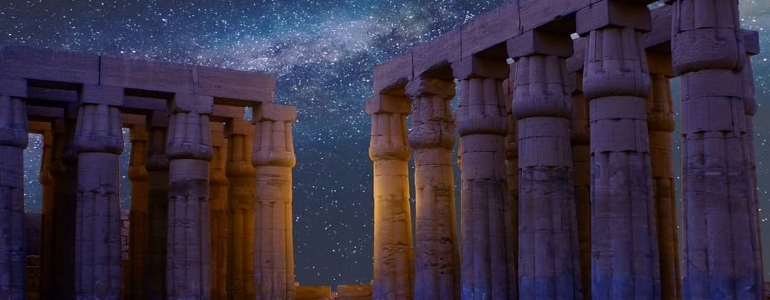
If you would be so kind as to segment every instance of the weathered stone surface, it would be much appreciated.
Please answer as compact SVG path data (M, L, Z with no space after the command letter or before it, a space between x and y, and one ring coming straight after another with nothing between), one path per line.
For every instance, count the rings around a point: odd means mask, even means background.
M443 34L430 42L415 47L412 51L412 59L413 73L418 76L428 73L432 76L452 76L447 72L440 72L443 70L435 70L439 68L445 69L451 62L459 61L462 56L461 37L461 29L457 28ZM440 71L438 75L436 71Z
M212 282L210 299L228 299L226 284L228 260L228 221L227 214L228 192L228 179L225 173L225 167L227 160L227 141L224 134L224 124L220 122L210 122L211 142L213 150L213 155L209 165L209 194L211 231L211 274Z
M514 89L515 75L515 63L509 66L509 77L503 83L503 92L505 96L506 121L507 125L507 134L505 138L504 152L506 160L506 172L508 193L510 212L507 216L507 223L511 224L510 244L511 248L506 252L511 254L513 258L513 269L517 276L508 278L509 282L509 287L515 287L518 293L518 263L519 241L518 230L519 232L519 182L518 159L518 138L517 121L514 117L512 111L512 102Z
M557 35L535 30L530 30L523 33L512 38L507 41L507 48L509 56L514 59L530 55L546 55L562 57L567 57L571 56L573 52L573 48L571 40L568 35Z
M75 82L91 84L95 84L99 83L99 73L100 57L96 54L71 52L48 49L40 49L23 46L0 46L0 73L3 77L18 78L29 78L33 79L66 82Z
M334 299L341 300L367 300L372 299L372 285L338 285L336 293L337 297Z
M169 162L165 154L167 135L166 121L158 122L160 118L155 118L151 116L164 115L166 113L154 112L148 118L147 125L148 129L147 158L145 168L148 174L148 194L147 198L148 206L147 245L148 253L146 269L152 271L145 274L144 291L146 299L164 299L167 294L166 288L167 262L167 252L169 188Z
M128 279L124 278L125 285L123 290L130 299L145 300L145 277L154 270L146 269L146 261L148 257L148 243L149 239L148 222L148 198L149 176L146 168L147 160L147 149L148 135L147 128L143 125L135 125L130 129L131 147L131 153L128 174L131 184L131 207L129 219L129 271L124 270L124 274L128 274Z
M295 300L332 300L331 286L304 286L300 285L295 287L296 293Z
M124 101L124 89L120 87L101 85L84 84L79 94L79 99L81 103L94 104L101 104L113 106L121 106Z
M506 3L501 7L472 20L462 26L462 57L466 58L488 49L519 34L520 24L519 13L517 3Z
M250 100L264 102L273 102L276 81L275 77L261 73L200 66L195 66L193 69L193 78L195 82L194 89L195 94L209 96L241 100Z
M193 70L192 66L162 62L146 61L115 57L106 56L102 56L100 65L98 67L98 82L103 85L116 86L153 91L193 94L194 90ZM94 81L89 83L98 83Z
M574 175L575 198L580 258L581 286L583 299L591 299L591 208L590 204L591 198L590 186L591 182L591 163L589 106L582 90L582 69L569 74L569 80L575 80L575 87L572 92L573 106L573 112L571 129L571 138L572 160Z
M413 67L413 55L412 51L409 51L404 54L389 61L383 64L376 66L374 70L373 81L374 94L390 94L396 91L401 90L403 94L403 88L408 82L414 78Z
M28 96L27 79L5 78L0 78L0 95L8 96L13 97L19 97L24 98Z
M578 34L586 34L591 31L609 26L628 27L636 29L640 31L649 31L651 27L650 11L646 8L648 4L630 1L604 0L600 0L578 11L576 15L577 31Z

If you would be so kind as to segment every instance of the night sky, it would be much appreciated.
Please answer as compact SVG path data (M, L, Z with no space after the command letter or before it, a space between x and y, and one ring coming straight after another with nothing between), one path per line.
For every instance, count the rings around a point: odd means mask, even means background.
M0 6L0 44L16 44L144 59L176 62L264 72L275 76L279 79L274 102L298 106L298 120L294 127L297 162L294 172L294 233L297 281L304 285L327 285L368 283L372 276L372 233L373 229L372 168L367 151L369 140L369 119L364 112L364 104L372 95L372 73L375 66L508 1L502 0L467 1L439 0L336 0L332 1L242 0L219 1L143 0L3 0ZM770 113L763 104L770 94L770 33L770 0L741 0L743 27L760 31L764 53L753 58L760 109L755 119L760 198L762 211L764 249L770 249L770 229L765 211L770 210L770 167L765 163L768 156L767 139L770 134ZM25 157L27 164L27 210L39 212L41 192L37 181L40 157L40 138L33 135ZM124 209L130 207L128 179L124 175L122 195ZM122 160L123 167L128 166L128 144ZM677 152L675 164L681 163ZM674 81L674 90L678 90L678 82Z

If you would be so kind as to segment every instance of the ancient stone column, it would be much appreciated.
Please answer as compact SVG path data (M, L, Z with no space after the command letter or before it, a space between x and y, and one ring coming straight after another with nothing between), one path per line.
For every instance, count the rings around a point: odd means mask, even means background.
M509 47L509 55L516 59L516 75L512 111L518 123L519 163L519 272L519 299L581 299L579 256L570 138L570 121L572 114L571 84L566 69L565 58L572 54L572 40L566 35L559 36L537 31L530 31L508 41L509 45L524 45L519 47Z
M209 176L210 192L209 201L210 205L211 235L211 274L212 278L211 295L211 299L227 299L227 294L226 282L227 274L228 228L227 208L228 183L225 171L225 165L227 161L227 142L224 135L224 123L220 122L210 122L211 142L213 153L209 166Z
M651 92L647 99L647 122L649 134L651 165L653 184L657 233L660 255L661 299L681 299L680 286L679 250L678 243L675 186L672 157L672 134L675 128L675 124L671 91L669 80L673 75L670 58L660 54L648 53L647 57L650 74Z
M254 140L254 126L244 119L231 119L225 124L225 133L227 137L227 160L225 169L228 182L228 203L227 214L229 242L228 246L227 287L227 294L229 299L255 299L254 271L255 245L254 241L255 235L254 229L256 212L255 199L255 169L251 162L251 157Z
M646 100L650 89L650 84L644 48L639 42L641 30L649 30L650 22L649 10L645 4L630 4L613 0L607 0L577 13L578 33L589 34L583 73L583 91L589 103L590 118L591 182L592 298L597 299L660 299L660 276L652 181Z
M26 299L26 252L24 218L24 165L23 152L28 143L28 135L26 105L22 99L6 96L0 96L0 296L9 299Z
M411 151L407 140L406 117L411 111L410 104L406 98L384 95L377 95L366 103L366 111L371 117L371 130L369 150L369 156L373 163L374 225L374 254L373 299L413 299L414 291L414 256L411 218L408 161L411 157Z
M681 79L682 144L684 161L683 180L683 213L684 247L682 265L682 294L685 299L762 299L762 264L754 253L758 250L754 214L757 209L749 173L750 169L744 137L747 131L746 113L741 72L745 65L746 53L739 27L740 23L737 1L701 0L699 1L674 1L673 18L672 56L674 71Z
M296 107L263 103L254 118L255 130L252 163L256 168L255 197L257 216L255 222L255 269L254 280L256 288L256 299L294 299L294 266L292 204L292 168L296 164L291 127L296 118L297 112Z
M509 67L504 60L496 61L475 57L469 57L452 65L455 77L461 79L461 89L460 104L457 111L456 120L462 146L461 199L462 236L461 293L462 299L514 299L517 295L515 285L511 286L508 279L516 277L514 261L513 242L513 228L510 218L511 213L504 152L505 137L508 133L502 80L509 76Z
M148 272L154 272L145 268L148 255L148 173L146 168L148 131L144 125L135 125L130 129L131 147L131 156L128 171L128 175L131 182L131 208L129 218L129 265L128 286L123 287L129 299L145 299L145 291L144 282Z
M512 255L515 274L518 274L518 261L519 245L518 241L519 219L519 182L518 159L518 138L517 121L513 115L511 106L513 97L515 77L515 64L509 65L509 78L503 81L504 102L506 111L507 134L505 138L505 152L508 195L510 211L508 216L512 231L511 240L511 250L506 251ZM509 286L513 286L518 292L518 275L509 277Z
M209 193L209 162L212 157L211 134L209 128L209 116L213 108L213 98L204 96L176 94L172 100L166 148L166 155L169 161L168 223L167 235L166 272L167 295L168 299L205 299L210 297L211 289L211 249Z
M452 150L455 144L454 131L454 123L450 109L449 101L455 96L455 86L452 81L433 78L418 78L409 82L406 87L406 92L412 101L412 126L408 136L409 144L414 150L416 209L415 288L414 295L415 299L459 299L459 282L460 265L457 241Z
M54 179L50 170L53 163L54 150L53 137L53 130L47 130L42 133L43 137L43 145L39 177L39 181L42 187L41 238L41 249L40 282L39 295L47 295L51 285L51 277L46 275L51 271L53 258L53 239L54 225L53 221L54 211L54 193L53 195Z
M77 207L75 242L75 294L77 299L115 299L120 297L122 280L121 267L122 260L121 251L121 232L119 185L119 161L123 148L121 111L118 106L122 104L123 90L97 86L83 88L77 122L74 143L78 156L78 174Z
M147 159L145 168L148 174L147 201L148 208L147 239L147 246L146 271L144 285L145 298L155 300L166 299L166 277L167 271L166 262L167 252L169 184L169 162L166 156L166 146L168 122L168 114L164 111L152 111L147 118L148 137L147 144Z
M582 91L582 70L575 73L570 73L570 79L576 79L575 88L572 93L573 105L571 140L572 160L574 176L575 198L579 247L580 255L581 284L583 299L591 299L591 222L590 190L591 176L591 166L590 161L591 157L588 103Z

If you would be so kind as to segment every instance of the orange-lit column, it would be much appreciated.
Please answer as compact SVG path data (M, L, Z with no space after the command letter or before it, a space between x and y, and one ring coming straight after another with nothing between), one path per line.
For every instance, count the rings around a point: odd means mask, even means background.
M148 174L148 201L147 247L148 251L146 262L146 273L144 285L145 299L165 299L167 294L166 287L167 261L166 263L167 246L169 178L169 164L166 154L166 145L168 125L168 117L166 111L152 111L147 118L148 133L146 170Z
M129 218L129 259L128 286L124 287L124 290L130 299L145 299L144 284L147 269L145 268L147 256L148 226L148 173L145 167L147 159L147 144L148 134L145 125L135 125L130 129L131 147L131 153L128 174L131 184L131 208Z
M210 192L209 196L211 225L211 270L212 282L211 299L227 299L227 294L226 282L227 276L228 226L227 210L228 182L225 172L225 166L227 159L227 142L224 135L224 124L221 122L210 122L211 142L213 151L211 160L209 164L209 176Z

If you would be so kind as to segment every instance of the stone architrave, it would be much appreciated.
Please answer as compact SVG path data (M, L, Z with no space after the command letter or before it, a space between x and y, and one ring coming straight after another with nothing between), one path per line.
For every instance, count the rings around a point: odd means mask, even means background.
M573 104L571 94L571 82L567 73L565 59L572 54L572 44L568 35L559 36L533 30L507 42L510 44L521 44L526 51L508 51L516 60L516 75L512 111L518 123L519 163L519 261L518 265L519 287L519 299L582 299L580 279L579 255L570 136L570 127Z
M369 156L373 163L374 225L374 258L373 299L413 299L414 287L414 254L412 238L412 224L411 217L408 162L411 157L411 149L408 144L406 117L412 110L406 98L386 95L377 95L366 104L366 111L371 117L371 130L369 150Z
M225 165L227 161L227 141L224 134L224 123L218 122L210 122L211 142L213 151L211 160L209 166L209 177L210 191L209 200L210 206L211 238L211 274L212 278L211 295L211 299L227 299L227 293L226 280L227 276L228 226L227 209L228 181L225 172Z
M123 150L122 121L120 109L112 103L100 103L101 99L84 92L78 113L74 143L78 156L77 213L75 231L75 296L79 299L116 299L120 297L122 281L121 267L122 263L121 242L121 220L119 188L119 159Z
M513 254L513 271L518 274L518 259L519 245L518 241L519 215L519 187L518 154L518 138L517 121L513 115L511 106L513 97L515 77L515 63L509 66L509 78L503 81L503 89L505 96L506 121L507 125L507 134L505 138L505 150L507 181L508 195L510 210L508 223L510 223L512 232L510 245L512 248L506 252ZM518 293L518 275L509 278L509 287L513 286Z
M7 297L6 299L26 299L26 255L24 217L24 165L23 152L28 143L28 134L26 110L25 102L21 99L7 96L0 96L0 296Z
M255 200L257 216L255 222L255 269L254 280L256 288L256 299L294 299L294 260L292 214L292 169L296 163L292 135L292 123L296 120L297 112L296 107L262 103L253 121L255 125L254 143L251 161L256 168L255 193Z
M509 76L509 68L504 60L497 61L473 57L468 57L452 66L455 76L460 79L461 89L460 104L456 114L456 120L462 147L461 154L463 166L461 176L462 228L461 261L461 299L509 299L517 296L516 285L511 286L509 279L516 278L513 251L513 230L510 218L511 213L504 152L505 137L508 133L502 80Z
M124 289L130 299L140 300L145 299L145 278L149 272L154 272L146 268L146 261L148 257L148 183L148 173L146 168L148 131L144 125L135 125L130 129L131 153L128 171L128 176L131 181L131 208L129 218L129 256L128 285Z
M459 299L460 267L457 241L452 148L455 146L454 125L449 103L456 93L453 81L434 78L418 78L410 81L406 87L406 92L412 101L412 125L408 137L409 144L414 150L415 173L416 215L415 261L415 299Z
M647 99L647 122L649 134L651 169L653 181L653 191L655 202L655 208L657 236L659 248L661 289L661 299L681 299L681 293L678 238L677 230L676 199L672 151L672 134L675 128L675 123L671 93L671 88L669 80L673 75L670 60L658 54L648 53L647 57L649 69L651 86L651 92Z
M588 103L582 91L582 71L569 74L570 80L575 79L575 87L572 92L573 108L571 138L572 160L574 176L576 214L580 256L581 284L583 299L591 299L591 219L591 209L590 205L591 195L590 187L591 179L591 159L589 113Z
M205 299L210 297L211 287L211 249L209 193L209 162L212 156L211 134L209 128L209 119L213 106L213 98L204 96L177 94L172 99L166 149L166 155L169 161L168 225L167 234L166 272L167 298L172 299Z
M148 174L148 200L147 249L146 270L150 270L145 275L144 289L146 299L165 299L167 294L166 288L167 260L166 262L167 253L169 186L169 162L166 156L166 147L168 128L168 119L166 111L152 111L147 118L147 128L148 132L146 169Z
M750 178L750 165L745 137L747 131L745 95L741 72L745 66L746 52L740 28L738 1L701 0L697 1L674 1L673 13L672 60L675 73L681 78L682 143L684 160L683 179L683 217L684 245L682 264L682 294L685 299L762 299L762 263L755 254L759 249L755 216L757 208Z
M228 228L227 283L227 294L230 299L255 299L256 295L254 282L255 234L254 230L256 213L255 198L255 167L251 164L254 130L254 126L244 119L230 119L225 126L225 133L227 137L227 160L225 170L228 182L227 210Z

